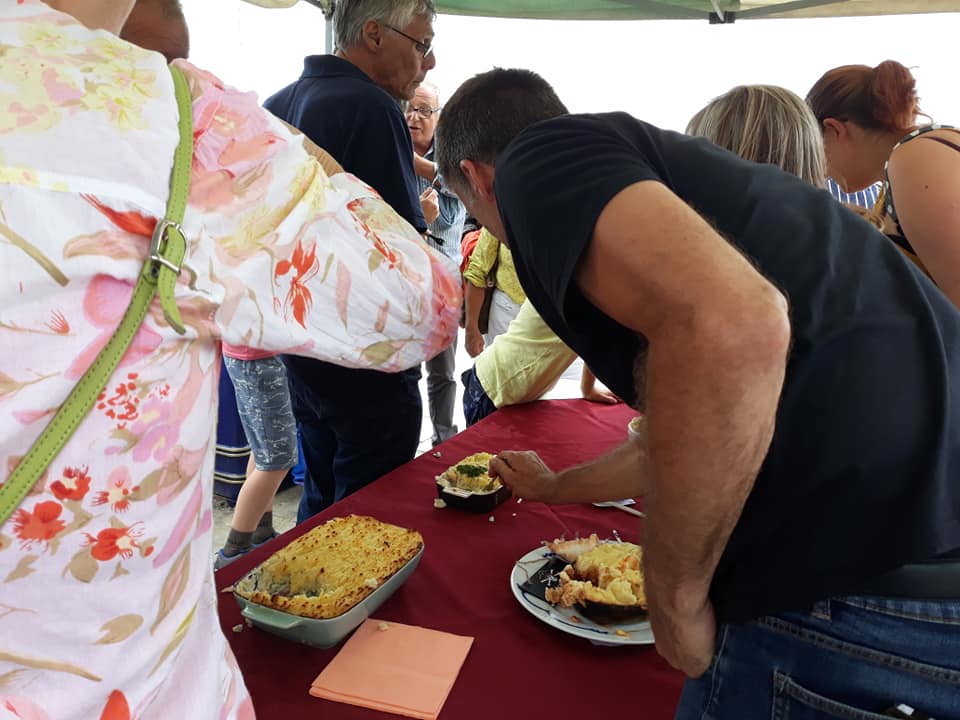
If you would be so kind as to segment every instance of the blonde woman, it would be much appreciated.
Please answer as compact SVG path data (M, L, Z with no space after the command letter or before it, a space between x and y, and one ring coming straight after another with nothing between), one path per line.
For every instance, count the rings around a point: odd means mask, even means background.
M704 137L745 159L763 163L770 163L818 187L826 187L826 161L821 134L815 116L801 98L785 88L769 85L745 85L736 87L713 100L693 117L687 127L687 134Z

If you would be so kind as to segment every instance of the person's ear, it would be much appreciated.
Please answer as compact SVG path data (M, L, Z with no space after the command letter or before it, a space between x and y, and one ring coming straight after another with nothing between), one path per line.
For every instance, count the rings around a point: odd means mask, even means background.
M461 161L459 165L467 179L473 193L479 196L488 202L495 202L494 188L495 170L493 165L483 162L466 159Z
M380 23L373 19L369 19L364 23L362 31L362 43L372 52L377 52L382 44L383 36L383 29Z
M829 133L838 138L843 138L848 134L848 130L844 122L841 121L834 118L825 118L822 124L824 135Z

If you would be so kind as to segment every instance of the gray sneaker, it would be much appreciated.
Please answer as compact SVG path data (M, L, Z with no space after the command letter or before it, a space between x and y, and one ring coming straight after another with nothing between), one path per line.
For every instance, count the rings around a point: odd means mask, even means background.
M214 567L214 571L219 570L246 554L251 548L241 551L233 555L226 555L221 547L217 552L215 556Z

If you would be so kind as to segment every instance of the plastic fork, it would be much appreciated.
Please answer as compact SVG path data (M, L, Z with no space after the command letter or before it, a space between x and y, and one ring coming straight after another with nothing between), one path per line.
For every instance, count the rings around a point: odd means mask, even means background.
M598 507L612 507L641 518L646 518L645 513L625 505L623 501L607 501L603 502L597 502L592 504Z

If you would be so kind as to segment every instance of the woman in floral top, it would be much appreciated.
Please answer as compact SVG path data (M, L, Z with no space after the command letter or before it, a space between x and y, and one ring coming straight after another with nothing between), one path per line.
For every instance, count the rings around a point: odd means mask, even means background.
M176 335L156 303L96 405L32 491L0 529L0 719L252 718L252 706L217 619L211 564L211 493L220 342L306 355L349 366L398 370L418 364L448 345L457 324L460 300L456 273L368 187L345 173L328 176L297 136L259 108L255 96L239 93L186 63L179 64L191 83L195 144L190 201L184 225L189 245L176 296L188 333ZM38 0L8 0L0 5L0 337L0 480L7 477L115 329L127 305L157 219L164 216L177 131L173 84L163 59L114 37L134 0L59 0L60 13Z

